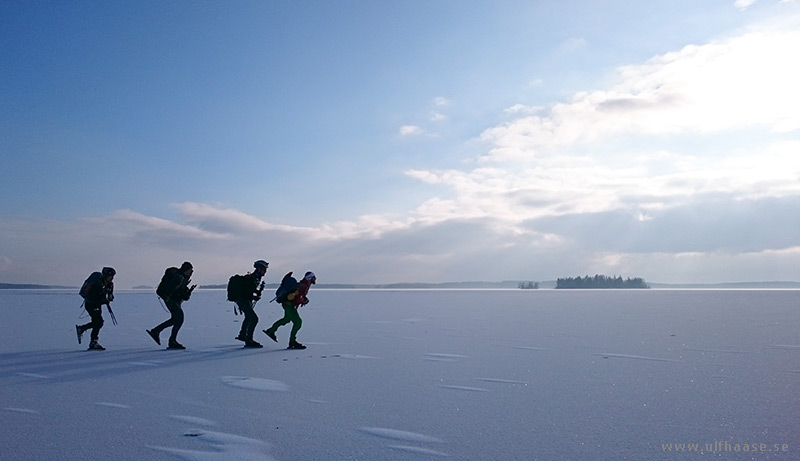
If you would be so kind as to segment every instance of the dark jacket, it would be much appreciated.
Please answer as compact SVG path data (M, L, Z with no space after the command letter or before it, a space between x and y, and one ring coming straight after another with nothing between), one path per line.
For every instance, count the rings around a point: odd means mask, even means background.
M113 282L108 282L106 278L107 277L101 276L90 282L87 287L85 301L87 305L99 306L108 303L114 299L113 292Z
M177 269L170 271L169 278L167 282L167 289L168 293L166 297L166 301L182 302L190 299L192 289L187 286L190 282L190 278L185 275L185 273Z
M261 279L254 274L250 273L244 275L245 282L243 283L244 287L243 293L247 294L245 299L242 301L248 301L259 300L261 297L261 292L258 288L258 285Z

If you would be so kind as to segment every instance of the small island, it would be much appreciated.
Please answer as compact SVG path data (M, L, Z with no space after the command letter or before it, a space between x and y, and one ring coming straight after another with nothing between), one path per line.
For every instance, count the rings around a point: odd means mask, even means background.
M628 278L624 279L620 276L614 277L608 277L604 275L596 275L592 277L588 276L583 277L569 278L557 278L556 289L646 289L650 288L642 278Z

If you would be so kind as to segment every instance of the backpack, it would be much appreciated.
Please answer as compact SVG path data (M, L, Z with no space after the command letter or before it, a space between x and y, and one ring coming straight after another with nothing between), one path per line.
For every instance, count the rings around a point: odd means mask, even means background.
M290 272L285 275L275 293L275 300L280 303L283 303L287 301L287 296L293 293L297 290L298 284L297 279L292 276L292 272Z
M85 299L88 295L93 285L102 278L101 272L93 272L84 282L79 291L80 296Z
M247 282L245 276L237 274L230 277L227 287L227 301L235 301L248 298L247 287Z
M179 281L180 283L179 277L177 277L179 269L175 267L170 267L166 269L156 290L157 295L166 301L170 296L178 287Z

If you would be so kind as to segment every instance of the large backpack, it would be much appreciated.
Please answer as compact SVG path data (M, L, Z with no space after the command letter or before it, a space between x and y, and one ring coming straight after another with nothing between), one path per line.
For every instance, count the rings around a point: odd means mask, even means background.
M79 291L80 296L85 299L88 295L94 284L102 278L101 272L93 272L84 282Z
M285 275L275 293L275 300L280 303L283 303L287 301L287 296L295 292L298 287L298 283L297 279L292 276L292 272L290 272Z
M230 277L227 287L227 301L236 301L248 298L247 287L247 281L244 275L236 274Z
M178 276L179 269L176 267L170 267L166 269L156 290L158 296L166 301L173 293L177 289L181 279Z

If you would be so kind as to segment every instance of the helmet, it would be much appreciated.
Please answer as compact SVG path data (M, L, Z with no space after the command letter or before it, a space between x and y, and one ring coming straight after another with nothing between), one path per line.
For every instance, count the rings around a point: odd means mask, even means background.
M311 282L313 284L315 284L316 280L316 277L314 273L310 271L308 272L306 272L304 276L304 280Z
M259 269L257 268L262 268L266 271L267 270L269 265L268 262L267 262L263 260L258 260L254 262L254 268Z
M190 269L193 269L193 265L190 262L186 261L184 262L183 262L180 268L180 270L185 272L186 271Z
M114 269L111 267L103 267L102 269L102 273L104 276L115 275L116 273L115 269Z

